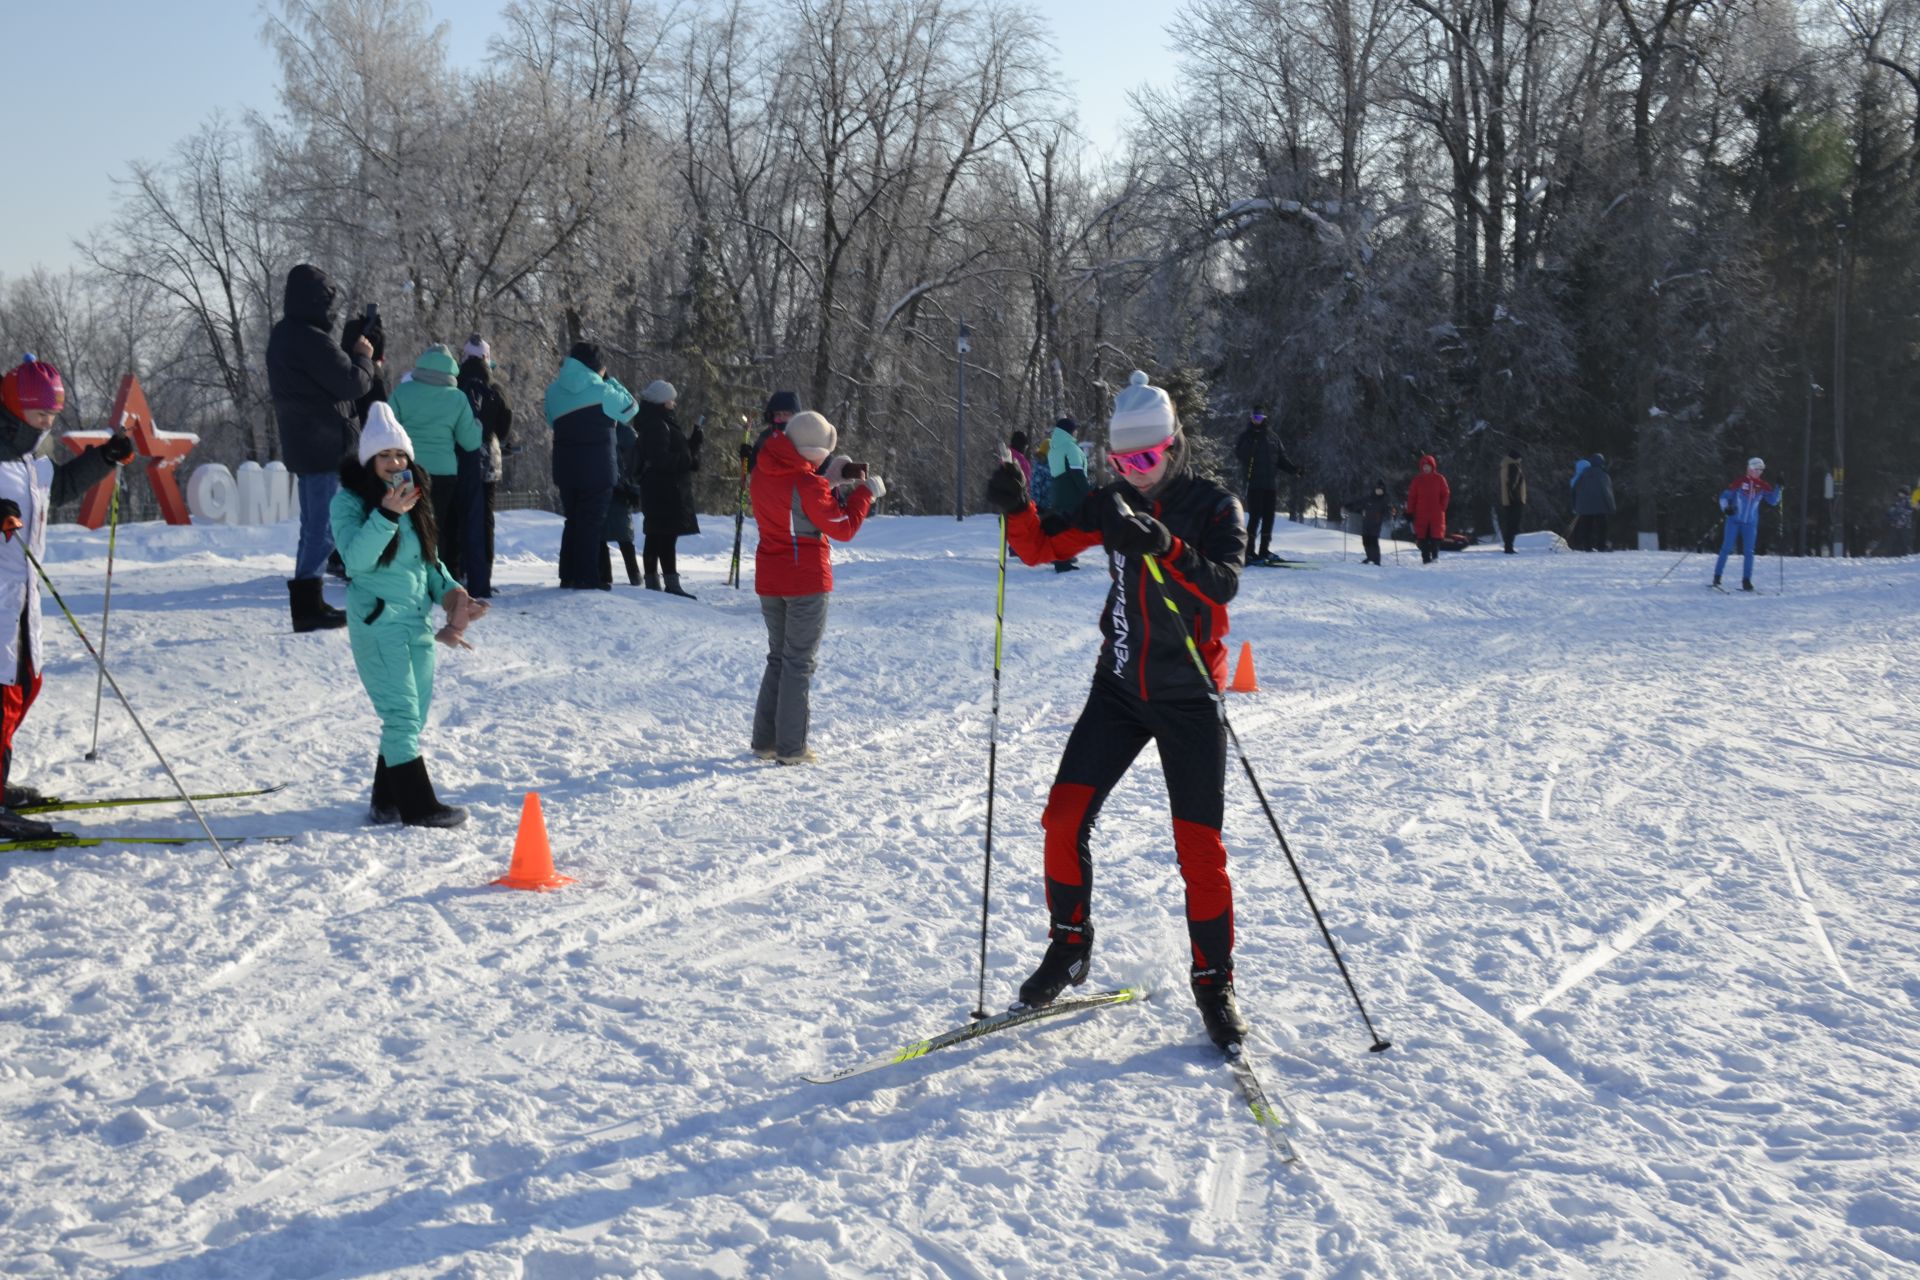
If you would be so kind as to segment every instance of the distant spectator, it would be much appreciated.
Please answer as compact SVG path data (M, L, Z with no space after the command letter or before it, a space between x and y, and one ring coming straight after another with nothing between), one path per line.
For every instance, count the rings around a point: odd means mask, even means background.
M629 586L639 586L642 582L633 529L633 517L641 503L639 446L637 433L630 423L619 423L616 427L617 476L609 503L607 520L600 549L600 580L603 587L610 587L613 581L611 555L607 548L608 543L616 544L620 549ZM651 589L659 590L657 579L650 584Z
M463 478L472 486L479 482L478 455L483 437L468 396L458 385L458 362L449 346L434 344L421 353L407 379L391 393L388 403L411 441L414 462L431 476L426 488L433 511L439 561L447 574L457 582L466 579L462 553L465 524L476 490L462 491Z
M691 434L683 432L675 416L677 390L665 380L656 380L643 389L635 429L638 437L641 507L644 515L642 555L648 588L692 599L693 595L683 589L677 566L677 539L699 533L692 479L699 468L703 434L697 426Z
M465 343L458 381L483 432L480 456L480 500L477 516L468 529L463 551L469 595L478 600L492 597L491 576L495 552L495 506L497 491L502 478L505 454L511 443L513 412L505 393L493 378L490 345L476 332Z
M607 375L603 356L596 343L576 342L545 394L544 413L553 433L553 480L560 493L565 520L560 551L560 584L563 589L611 589L601 583L600 557L607 514L617 468L615 424L631 421L639 409L636 400L618 381Z
M346 614L324 603L321 575L334 548L328 510L338 488L340 460L356 448L360 429L355 404L375 388L374 346L363 334L344 352L331 337L336 292L324 273L308 263L291 268L284 286L283 315L271 330L266 350L266 369L283 461L296 480L300 529L293 576L288 584L291 619L295 633L346 626Z
M1603 453L1596 452L1588 459L1582 459L1577 463L1571 484L1575 519L1570 546L1579 551L1608 551L1608 519L1617 509L1607 461Z
M1435 457L1431 454L1421 457L1419 474L1410 482L1405 507L1424 565L1438 560L1440 544L1446 536L1446 514L1450 499L1450 487L1439 471Z
M1364 553L1363 562L1377 566L1382 565L1380 541L1381 529L1393 511L1385 479L1376 479L1366 497L1345 503L1346 508L1358 510L1362 516L1361 533Z
M1085 449L1076 438L1077 424L1071 417L1062 417L1056 421L1049 439L1047 461L1050 480L1043 513L1069 517L1076 513L1092 491ZM1078 570L1077 556L1052 562L1056 573Z
M1520 531L1527 497L1526 477L1519 449L1511 448L1499 467L1500 529L1506 554L1516 554L1514 540Z
M1279 558L1271 551L1271 540L1277 505L1278 476L1282 471L1298 478L1303 472L1287 455L1274 429L1270 426L1264 405L1255 404L1234 446L1234 454L1241 464L1248 521L1248 562L1277 563Z

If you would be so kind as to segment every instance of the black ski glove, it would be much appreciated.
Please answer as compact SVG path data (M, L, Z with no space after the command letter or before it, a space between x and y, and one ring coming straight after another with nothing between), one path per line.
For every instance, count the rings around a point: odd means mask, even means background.
M1000 514L1011 515L1025 510L1031 504L1025 475L1016 462L1006 462L997 467L990 477L986 487L985 498L987 507Z
M697 455L701 452L704 442L704 435L701 428L696 427L687 440L690 454Z
M14 500L0 497L0 527L6 527L5 535L10 541L13 531L22 524L22 511Z
M101 453L109 462L119 466L125 464L134 454L134 444L126 434L115 434L100 446Z
M1150 515L1133 512L1117 493L1102 522L1102 541L1107 548L1124 556L1163 556L1172 548L1173 536L1165 525Z

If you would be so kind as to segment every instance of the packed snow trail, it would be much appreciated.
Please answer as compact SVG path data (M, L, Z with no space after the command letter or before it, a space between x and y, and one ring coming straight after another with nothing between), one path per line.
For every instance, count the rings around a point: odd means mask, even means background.
M732 529L685 541L681 567L698 603L645 592L563 593L552 587L557 518L503 515L497 607L442 664L425 747L444 795L475 813L456 833L362 826L378 730L339 634L286 635L284 587L293 529L122 528L115 575L114 669L191 789L293 784L210 814L222 836L311 831L290 845L240 845L232 873L202 848L111 848L3 855L0 885L0 1272L83 1276L1060 1276L1096 1266L1109 1276L1920 1275L1920 879L1910 798L1920 754L1912 657L1920 562L1795 562L1783 597L1730 601L1661 554L1550 555L1544 540L1376 568L1338 559L1338 533L1281 530L1321 572L1246 575L1229 642L1252 641L1265 693L1231 701L1236 727L1391 1051L1374 1054L1238 768L1227 778L1240 985L1264 1071L1293 1111L1297 1165L1275 1165L1184 996L1185 936L1163 790L1150 752L1111 797L1096 834L1094 983L1156 989L1124 1015L1061 1020L822 1089L801 1080L961 1021L974 1002L995 557L993 520L875 519L843 549L814 693L817 768L779 769L749 759L745 735L765 649L753 591L722 588ZM1079 575L1010 567L988 1004L1005 1003L1044 945L1038 815L1093 666L1104 577L1092 555ZM91 661L50 629L46 690L17 741L20 777L68 798L164 791L133 728L109 705L90 765ZM525 790L541 790L559 869L580 882L550 895L497 890ZM107 536L58 528L46 564L79 616L97 616ZM62 815L75 830L191 834L185 814L161 809Z

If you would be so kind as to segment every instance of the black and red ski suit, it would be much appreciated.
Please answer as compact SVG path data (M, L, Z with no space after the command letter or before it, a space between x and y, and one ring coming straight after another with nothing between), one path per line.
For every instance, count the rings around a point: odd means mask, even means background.
M1172 547L1160 560L1167 595L1177 607L1184 627L1171 617L1143 558L1107 552L1111 583L1100 623L1104 639L1088 701L1068 740L1045 810L1045 885L1053 937L1075 939L1088 921L1092 876L1090 834L1106 797L1150 739L1158 746L1171 808L1175 849L1184 881L1194 979L1215 984L1231 980L1234 931L1231 888L1222 833L1226 737L1214 699L1227 681L1227 605L1236 594L1245 551L1244 515L1237 498L1212 481L1184 475L1170 478L1151 501L1122 481L1092 492L1073 515L1040 517L1032 506L1007 518L1008 544L1028 566L1058 561L1103 544L1101 529L1120 501L1161 521L1173 536ZM1209 689L1186 648L1185 629L1190 628L1213 680Z

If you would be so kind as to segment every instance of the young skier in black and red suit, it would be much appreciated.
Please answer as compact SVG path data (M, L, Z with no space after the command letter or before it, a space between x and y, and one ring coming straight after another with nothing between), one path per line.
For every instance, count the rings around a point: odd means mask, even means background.
M989 505L1007 514L1008 545L1029 565L1044 564L1104 545L1112 578L1101 621L1104 638L1088 700L1069 738L1043 816L1050 945L1039 967L1020 989L1021 1004L1043 1006L1087 977L1094 931L1090 918L1091 832L1105 799L1149 741L1158 747L1172 812L1174 846L1184 881L1193 991L1209 1036L1224 1049L1246 1034L1233 988L1234 916L1222 834L1227 739L1215 700L1227 679L1227 606L1237 592L1246 546L1242 506L1226 488L1188 472L1188 446L1168 395L1137 371L1116 398L1109 429L1109 460L1122 478L1089 494L1073 514L1040 516L1028 498L1023 472L1012 463L1001 465L988 484ZM1203 678L1186 646L1190 630L1211 676ZM1155 583L1145 557L1157 558L1167 585ZM1161 592L1177 606L1181 621L1170 617Z

